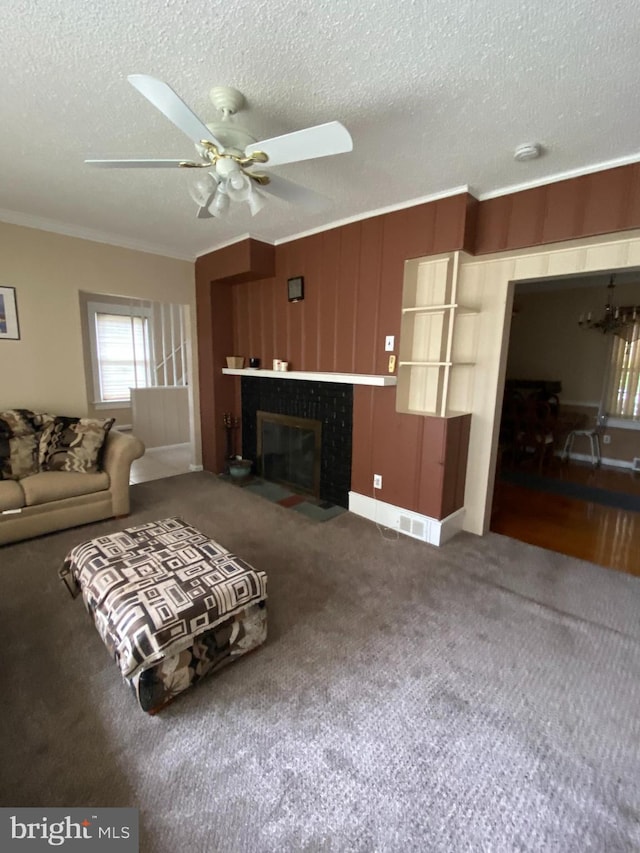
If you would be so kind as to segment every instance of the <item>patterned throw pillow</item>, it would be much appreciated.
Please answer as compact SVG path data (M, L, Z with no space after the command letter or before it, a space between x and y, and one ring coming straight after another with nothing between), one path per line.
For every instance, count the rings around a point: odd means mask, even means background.
M64 471L80 473L95 473L101 470L102 452L105 438L115 419L74 418L58 416L42 430L40 437L40 468L44 471Z
M0 479L18 479L38 472L38 437L34 421L35 413L25 409L6 410L0 413Z

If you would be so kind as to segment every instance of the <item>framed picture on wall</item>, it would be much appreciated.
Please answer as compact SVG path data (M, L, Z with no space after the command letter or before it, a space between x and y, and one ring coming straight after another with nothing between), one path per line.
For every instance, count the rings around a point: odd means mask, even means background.
M304 279L300 275L299 277L288 278L288 301L292 302L296 302L304 299Z
M0 340L18 340L20 337L19 329L15 288L7 286L0 286Z

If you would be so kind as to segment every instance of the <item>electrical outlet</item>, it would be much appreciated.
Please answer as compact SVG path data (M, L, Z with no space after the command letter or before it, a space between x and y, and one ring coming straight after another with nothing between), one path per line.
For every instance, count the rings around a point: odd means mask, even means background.
M389 356L388 367L388 371L389 373L393 373L395 369L396 361L396 356L393 354Z
M374 489L382 489L382 475L378 474L374 474L373 479L373 485Z
M392 334L385 337L385 351L389 352L393 352L394 348L395 338Z
M603 437L603 444L605 444L607 445L611 443L611 436L608 434L604 434Z

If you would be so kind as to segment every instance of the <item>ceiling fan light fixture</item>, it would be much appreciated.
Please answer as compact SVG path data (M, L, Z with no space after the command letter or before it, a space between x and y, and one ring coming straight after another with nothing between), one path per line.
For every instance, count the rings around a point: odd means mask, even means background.
M252 217L261 211L265 204L265 200L263 195L252 188L248 198L248 203Z
M230 204L230 200L228 195L225 190L224 186L221 183L209 207L209 212L214 216L220 217L228 211Z
M239 163L231 157L223 156L217 159L215 163L215 170L218 176L223 179L226 179L230 177L233 172L240 172L241 168Z
M251 181L243 172L239 171L231 174L227 180L226 185L226 190L232 201L237 202L248 201L252 191Z
M192 199L200 206L205 206L213 193L215 192L217 185L216 180L209 172L200 173L189 187L189 193Z
M230 174L229 179L229 183L232 188L239 191L245 187L248 180L242 172L238 171L235 171Z

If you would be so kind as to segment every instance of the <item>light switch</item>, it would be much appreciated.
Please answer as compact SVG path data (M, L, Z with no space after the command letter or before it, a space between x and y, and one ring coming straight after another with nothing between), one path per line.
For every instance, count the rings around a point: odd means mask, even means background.
M395 369L396 361L396 356L393 354L389 356L388 367L388 371L389 373L393 373Z
M392 335L388 335L385 339L385 351L389 352L393 352L394 348L395 337Z

